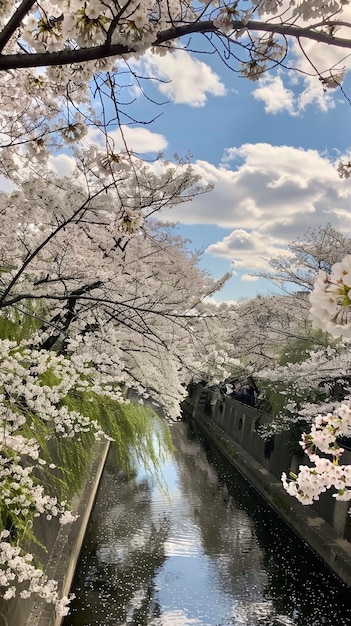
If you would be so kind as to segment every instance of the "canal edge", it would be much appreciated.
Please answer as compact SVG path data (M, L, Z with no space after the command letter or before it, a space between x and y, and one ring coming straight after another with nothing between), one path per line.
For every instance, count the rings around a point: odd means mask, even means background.
M191 414L185 410L186 419L190 419L221 452L233 466L278 515L325 564L347 587L351 588L351 544L343 538L322 518L310 507L302 505L286 494L280 481L263 467L231 437L221 429L218 425L195 413ZM230 443L235 450L229 452L224 442Z
M56 579L59 583L60 597L69 595L85 535L107 457L110 447L110 441L103 441L97 443L89 477L80 493L75 496L72 503L72 513L79 518L72 524L61 527L51 550L46 572L49 579ZM53 606L39 599L34 605L26 622L26 626L61 626L63 621L64 617L57 614Z

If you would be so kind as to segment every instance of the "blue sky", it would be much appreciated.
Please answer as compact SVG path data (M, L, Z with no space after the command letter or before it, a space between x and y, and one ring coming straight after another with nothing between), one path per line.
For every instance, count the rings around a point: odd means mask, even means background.
M129 77L121 72L121 81L130 85L117 96L128 102L135 97L134 104L125 106L127 113L142 123L157 117L151 124L132 124L124 129L129 147L151 159L160 149L169 160L175 152L184 157L191 150L194 167L204 180L214 184L214 190L167 212L164 218L178 224L179 234L192 241L193 249L205 251L200 265L216 277L233 269L233 276L215 299L235 301L271 292L274 287L267 281L257 278L253 274L269 269L267 259L287 253L288 243L303 235L309 227L316 228L329 222L346 234L351 234L351 180L339 179L336 166L341 157L348 160L351 147L351 105L338 88L324 93L319 80L303 73L287 72L279 68L255 83L243 78L225 66L218 56L190 54L182 49L162 57L148 53L140 60L131 62L133 69L141 76L162 78L164 82L143 81L143 85L152 103L131 87ZM350 62L343 52L309 41L304 48L314 64L325 70L332 66L337 69ZM293 47L288 62L306 73L311 69L297 47ZM346 94L351 94L351 84L348 75L344 87Z
M252 274L268 268L266 258L285 253L288 242L302 236L309 227L315 228L328 222L346 233L351 233L350 180L339 180L336 169L339 158L348 154L351 143L351 106L339 90L331 90L324 94L318 79L304 78L278 70L256 83L251 82L225 67L218 57L193 55L181 50L176 56L159 57L149 54L133 66L140 74L153 75L173 80L166 84L145 83L148 95L159 102L169 100L167 104L159 105L148 102L138 95L130 112L143 121L159 115L155 121L142 129L149 133L150 147L145 151L151 155L155 149L162 149L166 157L171 158L175 152L182 156L191 151L194 165L204 177L215 185L215 190L169 212L165 218L178 223L179 234L192 240L193 249L204 249L202 266L216 277L234 268L233 276L216 299L220 300L236 300L272 291L273 287L268 281L254 279ZM331 52L330 62L335 64L335 51ZM324 67L329 61L324 55ZM347 94L349 80L344 85ZM133 148L138 149L137 138Z

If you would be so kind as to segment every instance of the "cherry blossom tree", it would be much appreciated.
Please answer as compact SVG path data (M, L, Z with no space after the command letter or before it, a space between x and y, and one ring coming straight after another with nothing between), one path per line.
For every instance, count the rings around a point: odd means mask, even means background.
M241 359L242 365L252 374L258 373L263 369L271 366L274 367L279 361L283 347L289 340L307 337L310 324L308 320L308 312L306 298L292 294L276 294L272 295L260 296L237 303L231 326L230 334L236 357Z
M61 598L56 581L49 581L23 548L29 534L24 531L35 517L42 515L49 519L57 515L64 523L72 521L67 500L59 498L52 473L55 463L43 450L43 441L72 439L82 446L86 444L84 437L114 437L114 418L108 431L91 413L89 406L97 413L109 401L125 406L124 389L129 388L158 404L168 418L176 418L189 381L207 377L215 382L229 376L230 360L227 353L224 318L206 299L221 287L226 277L216 282L198 268L198 256L188 252L185 243L169 225L156 222L154 218L160 208L164 210L206 191L187 162L147 164L129 155L124 159L106 160L106 154L93 147L83 152L76 152L77 167L71 178L58 178L43 161L33 160L32 167L15 174L12 179L16 186L12 193L0 193L0 212L3 226L0 236L0 442L2 457L0 468L0 582L2 598L9 599L16 595L20 582L23 599L35 593L54 604L59 613L67 612L68 598ZM19 334L29 320L34 320L31 332ZM82 405L75 406L73 398L88 398ZM148 442L143 423L139 434ZM51 483L50 494L43 486Z
M306 296L313 288L319 269L329 272L333 264L340 261L351 252L351 239L336 229L330 224L314 229L310 229L300 238L288 244L288 255L274 258L269 260L271 270L257 274L268 279L274 284L278 286L285 292L289 294L294 290L294 297L298 298L301 294L301 306L309 310L309 303Z
M152 394L170 415L177 416L180 402L186 391L182 385L198 370L200 375L215 345L220 345L220 333L215 309L204 300L221 286L226 277L215 282L197 268L198 257L186 252L183 241L167 228L148 221L160 208L164 209L204 191L188 165L160 166L160 173L153 173L151 167L135 162L111 174L101 165L101 172L93 171L88 152L84 152L84 158L72 179L59 179L44 170L38 175L32 174L18 183L18 189L11 194L3 193L0 198L1 212L4 226L0 240L1 276L0 309L8 316L15 310L25 315L35 302L42 324L33 342L44 350L54 348L69 354L79 353L79 358L91 361L110 379L141 390L152 389ZM94 148L93 163L97 159ZM176 370L183 371L183 379Z
M262 388L268 389L281 396L279 403L280 409L271 427L276 430L285 429L297 421L309 422L321 409L330 411L337 399L335 380L345 378L348 373L348 346L342 341L334 340L322 327L318 330L311 325L311 304L309 296L321 268L330 272L334 263L342 259L351 248L351 243L349 238L328 224L315 230L308 230L304 236L289 245L289 255L270 259L271 271L260 274L281 288L281 293L256 297L238 302L231 312L230 339L232 346L232 356L239 359L242 370L260 379ZM343 384L343 394L347 395L348 381Z

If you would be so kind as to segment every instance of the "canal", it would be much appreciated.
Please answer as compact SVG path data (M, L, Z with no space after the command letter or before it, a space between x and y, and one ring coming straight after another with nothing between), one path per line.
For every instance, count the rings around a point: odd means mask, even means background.
M162 462L162 480L157 480L141 466L132 478L127 478L118 468L113 453L109 455L84 543L72 590L76 595L70 614L64 621L65 626L351 626L351 594L276 515L216 450L201 442L185 423L178 422L170 425L175 452Z

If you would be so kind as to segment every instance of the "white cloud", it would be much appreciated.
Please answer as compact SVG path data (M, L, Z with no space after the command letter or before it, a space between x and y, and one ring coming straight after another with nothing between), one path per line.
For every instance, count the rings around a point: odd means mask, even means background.
M216 293L215 296L209 296L205 298L204 297L204 301L215 306L219 308L221 307L232 306L237 306L237 303L238 304L236 300L230 300L226 299L225 301L218 301L216 298L218 297L218 293Z
M195 197L192 202L174 207L171 211L163 214L169 219L185 224L213 224L233 231L207 248L207 253L235 261L234 268L256 271L267 267L267 259L285 253L288 243L304 235L309 227L316 228L329 222L336 228L345 233L351 232L351 182L338 178L336 164L316 151L286 146L274 146L264 143L244 145L227 149L223 159L223 166L218 167L206 161L196 161L195 168L205 181L214 183L214 190L210 193Z
M255 99L263 101L265 105L265 112L267 113L276 114L285 111L293 116L298 114L299 110L298 103L293 91L285 87L281 76L274 76L266 75L260 80L257 88L252 92Z
M226 258L232 261L236 269L245 268L249 268L254 271L269 267L268 263L268 259L287 252L279 246L279 241L274 237L267 236L267 234L263 234L257 230L248 231L243 229L234 229L231 234L216 243L209 245L205 252L221 257ZM242 277L243 280L254 280L246 274L246 278Z
M338 178L335 164L322 156L316 151L286 146L275 146L265 143L247 144L226 150L223 160L223 166L218 167L206 161L195 161L195 168L204 181L214 184L214 190L207 195L195 197L191 204L181 205L172 209L171 219L187 224L214 224L226 228L239 228L251 229L264 223L271 228L273 224L279 224L280 229L290 228L299 216L306 222L306 214L311 223L318 223L329 213L328 219L334 216L339 223L337 211L348 209L351 192L350 186L347 182ZM234 168L229 170L229 163Z
M168 143L165 137L158 133L152 133L149 129L141 127L134 128L129 126L122 125L119 129L109 132L109 139L112 144L115 151L121 151L125 150L124 138L128 147L128 149L136 153L143 154L158 152L163 151L167 147ZM96 144L104 148L105 142L105 135L97 128L90 128L87 135L83 143Z
M74 158L64 153L56 156L51 155L49 156L48 163L51 168L57 175L61 177L66 176L68 177L72 175L73 171L76 166L76 162Z
M194 58L186 50L176 50L175 52L167 54L164 56L155 55L150 52L146 53L140 63L143 71L149 76L153 76L165 82L158 82L157 87L162 94L177 104L186 104L193 107L200 107L205 105L208 95L217 96L224 96L226 93L226 89L219 77L207 64Z
M255 276L248 274L243 274L241 278L242 281L247 282L254 282L259 280L260 279L256 276Z
M144 153L159 152L163 150L167 147L168 143L165 137L158 133L154 133L147 129L139 127L135 128L124 126L122 129L129 149L138 153ZM123 150L124 146L120 138L120 134L116 131L117 136L115 140Z

